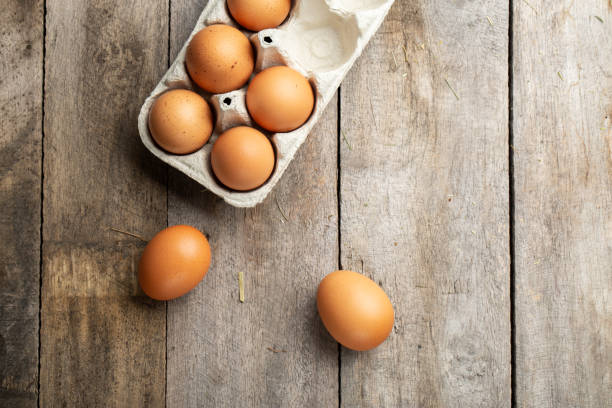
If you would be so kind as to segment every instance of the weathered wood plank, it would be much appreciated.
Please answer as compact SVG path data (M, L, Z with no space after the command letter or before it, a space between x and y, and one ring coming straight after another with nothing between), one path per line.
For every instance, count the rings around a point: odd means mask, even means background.
M212 268L194 292L168 305L168 407L196 407L205 406L226 407L253 406L331 407L338 405L338 356L336 343L327 335L316 313L315 296L318 281L337 266L336 130L337 114L334 100L279 184L263 204L248 210L232 208L177 172L170 174L169 224L185 223L193 225L209 235L212 249ZM204 2L200 1L197 8L189 2L172 0L172 52L176 53L191 29ZM245 272L245 303L239 303L238 274ZM288 219L284 220L278 206Z
M516 271L515 282L517 405L521 407L609 407L612 400L612 45L612 4L597 0L548 2L530 1L532 8L522 1L514 3L514 135Z
M145 242L108 230L117 228L150 237L166 225L166 169L142 147L137 134L136 119L141 103L167 67L168 1L47 1L46 76L45 104L42 323L41 338L41 406L164 406L165 399L165 304L148 300L137 286L136 265Z
M0 406L13 407L34 407L37 403L40 253L41 173L43 37L43 2L39 0L30 1L11 0L3 3L0 15L0 142L0 360Z
M397 321L390 338L377 349L362 354L342 349L341 370L342 404L347 407L509 407L511 396L509 268L508 117L508 1L397 1L382 27L341 88L341 122L344 141L341 148L341 266L364 273L379 283L392 298Z

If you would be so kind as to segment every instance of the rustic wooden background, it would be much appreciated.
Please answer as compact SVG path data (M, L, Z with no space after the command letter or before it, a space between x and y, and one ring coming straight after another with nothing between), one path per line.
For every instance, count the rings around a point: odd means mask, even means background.
M160 407L281 407L612 407L612 4L607 0L461 0L445 1L397 0L381 29L371 41L278 186L263 204L248 210L232 208L147 153L137 137L136 118L140 105L180 49L206 0L4 0L0 14L0 407ZM396 324L388 341L374 351L359 353L339 348L320 323L313 298L322 276L340 267L362 272L376 280L393 299ZM189 223L210 235L214 264L203 282L189 295L168 303L150 301L137 287L136 264L145 242L110 229L117 228L149 238L166 225ZM245 273L246 303L238 302L238 271Z

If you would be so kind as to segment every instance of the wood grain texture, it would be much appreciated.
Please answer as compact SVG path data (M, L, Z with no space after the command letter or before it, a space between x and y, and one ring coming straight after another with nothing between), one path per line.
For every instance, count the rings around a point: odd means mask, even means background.
M316 313L315 296L319 279L337 267L337 187L336 150L337 101L335 97L324 115L275 189L264 203L252 209L235 209L174 170L170 175L169 224L192 224L209 236L212 250L212 267L202 282L192 293L168 304L168 407L290 407L334 407L338 405L338 355L336 343L327 335ZM195 9L191 2L172 0L172 50L175 55L190 31L204 2ZM240 270L245 274L245 302L240 304L238 278Z
M508 112L508 1L396 1L387 19L341 87L341 123L344 140L341 149L341 266L366 274L380 284L394 303L396 322L390 338L378 348L364 354L342 349L341 368L342 406L351 407L509 407L511 400L511 371L509 275Z
M166 225L166 170L142 146L137 133L137 116L141 103L166 69L168 1L68 1L47 0L47 13L44 165L43 262L40 402L44 407L65 406L99 407L118 406L163 406L165 401L165 304L147 299L137 285L137 263L145 242L110 230L116 228L150 237Z
M41 197L40 193L41 177L43 34L43 1L10 0L3 3L0 15L0 130L0 225L0 406L13 407L33 407L37 405L39 304Z
M589 0L581 1L564 0L559 2L532 1L532 9L523 2L514 2L514 131L516 278L516 334L517 406L522 407L603 407L612 404L612 45L612 6L606 1Z

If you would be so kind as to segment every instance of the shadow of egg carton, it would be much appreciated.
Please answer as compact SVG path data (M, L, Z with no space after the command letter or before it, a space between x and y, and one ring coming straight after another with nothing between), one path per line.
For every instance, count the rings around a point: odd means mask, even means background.
M263 201L281 177L308 134L319 118L346 74L369 40L383 21L394 0L296 0L288 19L277 28L263 30L257 33L247 31L235 23L228 12L225 0L210 0L200 16L191 34L172 65L143 104L138 118L139 134L144 145L158 158L186 174L231 205L238 207L252 207ZM312 114L305 124L293 131L285 133L271 133L261 129L253 122L247 111L245 95L248 83L243 88L223 94L211 94L199 88L190 78L185 65L186 48L193 36L202 29L213 24L225 24L238 28L250 38L256 53L255 74L271 66L286 65L303 74L312 85L315 95L315 104ZM210 139L199 151L186 155L176 155L165 152L154 141L148 128L148 114L155 99L168 90L177 88L193 90L205 98L213 108L216 118L215 128ZM276 153L275 169L265 184L255 190L244 192L230 190L218 182L213 173L210 163L210 152L215 139L227 129L242 125L251 126L263 131L271 140Z

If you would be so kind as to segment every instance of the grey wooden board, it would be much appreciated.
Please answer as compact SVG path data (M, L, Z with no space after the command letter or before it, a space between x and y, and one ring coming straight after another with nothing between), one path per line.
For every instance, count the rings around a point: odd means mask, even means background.
M166 169L150 156L138 139L136 119L140 105L166 68L168 1L67 1L51 0L46 2L47 13L44 145L43 259L40 402L44 407L63 406L99 407L118 406L163 406L165 401L165 303L151 301L139 289L136 276L138 260L145 242L110 230L116 228L150 237L167 224Z
M262 206L247 210L233 209L148 154L137 139L136 111L187 37L206 1L153 1L47 1L44 185L41 204L43 1L9 2L0 14L0 239L0 406L36 406L39 340L41 348L39 406L337 406L340 388L343 406L510 406L508 82L508 5L484 0L420 3L400 0L342 87L340 113L334 101L276 189ZM612 7L605 1L547 3L514 1L513 108L514 160L516 400L518 406L609 406L612 389L612 306L612 72ZM341 265L372 276L389 293L398 316L390 339L376 350L362 354L338 349L316 316L314 297L319 280L338 266L337 181L341 192ZM136 284L136 265L145 242L110 230L111 226L149 238L169 223L193 224L210 236L214 266L194 292L166 306L146 298ZM41 220L43 224L42 331L38 333ZM246 275L246 303L238 302L238 271ZM341 116L341 178L337 179L338 120Z
M169 187L169 224L191 224L209 235L212 251L212 266L202 282L193 292L168 304L168 407L230 407L249 406L334 407L338 405L338 346L324 329L316 313L315 296L318 283L323 276L337 268L337 156L337 98L333 99L324 115L301 149L285 175L264 203L253 209L237 209L229 206L176 171L171 171ZM197 7L190 2L173 0L172 5L172 53L176 53L191 29L203 2ZM243 272L245 279L245 303L239 303L238 272Z
M381 29L342 85L341 118L343 141L341 148L341 266L366 274L380 284L394 303L396 322L390 338L377 349L362 354L342 349L341 368L342 406L351 407L509 407L511 396L511 364L509 279L508 106L508 1L396 2Z
M41 150L43 43L43 1L32 1L10 0L2 4L0 15L0 130L0 246L0 406L14 406L33 407L37 405L39 304L41 198L40 194Z
M517 405L523 407L611 407L612 402L612 5L608 1L587 1L531 2L533 9L523 2L514 3L514 140L516 276L515 282Z

